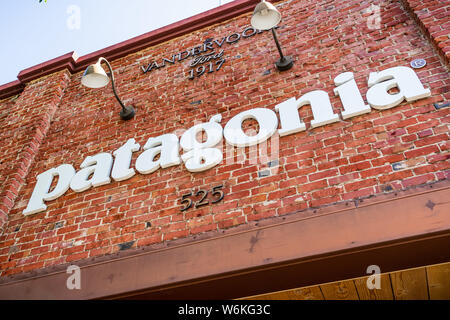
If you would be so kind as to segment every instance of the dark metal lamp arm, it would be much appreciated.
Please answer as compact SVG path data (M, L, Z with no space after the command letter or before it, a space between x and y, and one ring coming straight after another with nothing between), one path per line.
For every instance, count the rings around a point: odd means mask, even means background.
M102 62L103 61L106 63L110 72L110 77L114 94L116 98L122 107L123 110L127 110L125 106L119 97L117 93L115 85L114 74L112 68L110 64L105 58L101 57L99 60Z

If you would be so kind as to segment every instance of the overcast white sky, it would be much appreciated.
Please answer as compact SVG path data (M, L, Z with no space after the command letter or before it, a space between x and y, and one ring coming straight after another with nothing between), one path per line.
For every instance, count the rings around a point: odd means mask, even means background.
M41 3L37 0L1 0L0 5L0 38L2 42L0 53L0 85L17 79L18 73L22 70L72 51L76 51L79 56L84 55L161 27L227 3L234 0L166 0L162 1L152 0L50 0Z

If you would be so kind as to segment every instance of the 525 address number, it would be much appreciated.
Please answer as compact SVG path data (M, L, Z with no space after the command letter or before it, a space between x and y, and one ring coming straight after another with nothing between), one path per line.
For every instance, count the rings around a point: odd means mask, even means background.
M210 204L218 203L224 198L223 185L218 185L220 186L213 187L212 190L208 190L200 189L196 192L191 191L191 192L184 194L181 198L181 202L182 206L181 211L185 211L189 209L194 206L196 208ZM193 199L190 197L195 197L198 199ZM211 197L208 197L208 194L211 194Z

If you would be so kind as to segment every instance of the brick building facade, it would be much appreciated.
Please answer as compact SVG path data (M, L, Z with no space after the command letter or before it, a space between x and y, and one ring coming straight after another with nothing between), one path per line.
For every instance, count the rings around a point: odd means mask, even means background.
M236 298L365 275L367 264L379 264L384 272L448 261L450 238L449 176L450 20L450 4L439 0L392 0L358 1L331 0L273 1L284 17L277 31L283 50L295 60L292 70L280 72L273 66L278 54L270 32L258 32L249 28L251 13L257 0L237 0L218 8L79 58L73 52L20 72L17 81L0 86L0 298L96 298L140 295L151 298L192 296L201 297ZM183 163L144 174L137 172L130 178L77 192L69 190L57 199L44 202L48 209L29 215L23 215L41 172L69 163L78 171L84 158L101 153L112 153L133 137L142 149L133 153L131 169L149 138L174 133L179 137L188 129L220 113L222 128L237 114L257 107L275 111L276 105L314 90L326 91L339 121L313 128L311 107L305 105L298 110L307 130L269 139L266 152L253 158L251 148L232 148L223 140L223 162L204 172L189 172ZM414 71L431 96L343 119L343 103L334 93L336 75L351 71L365 101L370 73L397 67L410 67L411 60L426 59L426 66ZM81 86L82 72L102 55L112 63L118 90L125 103L136 107L136 116L128 121L121 120L111 86L94 90ZM209 204L181 211L183 195L220 186L225 196L218 202L210 190ZM190 67L195 55L205 54L210 49L222 54L223 63L199 76L196 67ZM67 265L80 265L84 290L68 291L65 286ZM259 129L256 120L245 121L246 130ZM377 23L372 4L380 10L379 27L370 26ZM221 294L210 294L214 284L222 288ZM305 277L291 276L301 271Z

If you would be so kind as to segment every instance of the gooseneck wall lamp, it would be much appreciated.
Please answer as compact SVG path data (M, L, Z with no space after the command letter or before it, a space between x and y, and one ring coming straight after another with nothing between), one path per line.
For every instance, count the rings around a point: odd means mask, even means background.
M275 28L281 20L281 15L274 5L264 0L262 0L255 8L253 15L251 19L251 25L256 29L263 30L267 30L271 29L277 47L280 55L280 59L276 62L276 66L278 70L282 71L289 70L293 65L293 59L288 56L284 56L276 34Z
M84 86L91 88L100 88L106 86L111 78L111 80L113 91L115 96L122 108L120 112L120 117L124 120L128 120L133 118L135 114L135 109L131 106L125 106L119 97L116 91L113 71L111 66L109 62L104 58L100 57L96 63L88 66L84 73L82 77L81 82ZM101 65L102 61L106 63L109 69L110 73L110 77L106 73Z

